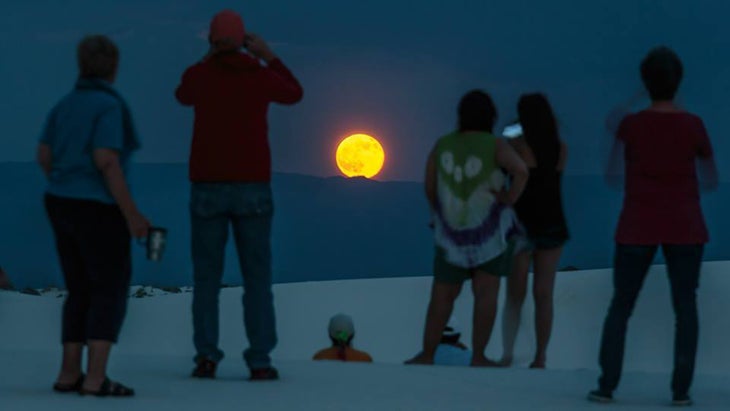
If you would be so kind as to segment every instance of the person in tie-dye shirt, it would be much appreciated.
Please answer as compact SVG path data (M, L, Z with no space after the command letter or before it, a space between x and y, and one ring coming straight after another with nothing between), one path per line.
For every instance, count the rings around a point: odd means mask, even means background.
M426 194L432 211L435 242L434 279L426 321L422 351L405 363L410 364L433 364L435 351L464 282L471 279L474 298L474 312L472 338L473 352L471 366L497 366L495 362L485 358L484 351L492 332L497 310L497 299L501 277L509 275L517 237L522 231L512 207L527 183L528 171L526 165L508 143L491 134L497 115L496 109L489 95L476 89L463 96L458 108L459 122L458 130L439 139L428 158L425 181Z

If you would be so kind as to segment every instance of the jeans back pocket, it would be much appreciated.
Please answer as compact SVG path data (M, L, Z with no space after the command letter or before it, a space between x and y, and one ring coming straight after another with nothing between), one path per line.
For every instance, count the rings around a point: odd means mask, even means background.
M274 208L272 194L269 184L261 183L248 183L238 185L235 190L232 196L232 213L236 216L240 217L263 216L269 216L273 214Z
M226 192L223 188L212 184L193 184L191 191L190 209L192 214L198 217L205 218L210 218L227 214L228 210L228 204Z

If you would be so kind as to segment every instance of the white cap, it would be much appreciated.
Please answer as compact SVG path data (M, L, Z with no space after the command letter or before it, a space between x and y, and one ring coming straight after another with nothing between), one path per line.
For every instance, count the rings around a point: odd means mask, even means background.
M338 314L333 317L330 320L328 329L330 337L335 340L343 342L346 342L354 335L355 331L353 321L351 317L347 315L343 314Z

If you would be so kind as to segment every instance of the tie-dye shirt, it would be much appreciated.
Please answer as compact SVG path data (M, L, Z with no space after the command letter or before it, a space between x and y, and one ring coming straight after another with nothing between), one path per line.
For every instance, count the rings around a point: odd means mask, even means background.
M506 183L506 177L496 163L496 137L487 132L461 133L456 132L443 137L438 142L435 149L437 174L437 197L434 212L434 228L436 245L444 250L446 260L457 267L473 268L483 264L497 257L507 249L511 237L521 231L514 211L496 200L494 193L503 189Z

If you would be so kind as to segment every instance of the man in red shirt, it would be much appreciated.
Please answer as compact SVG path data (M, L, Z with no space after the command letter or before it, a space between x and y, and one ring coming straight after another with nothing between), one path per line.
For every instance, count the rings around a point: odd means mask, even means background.
M217 364L225 356L218 346L219 330L218 298L224 266L224 258L229 226L232 226L243 278L245 292L243 298L245 328L251 346L243 353L253 381L278 379L278 371L271 366L270 353L277 341L273 301L270 240L273 203L270 185L271 163L268 136L267 113L270 103L293 104L301 100L303 92L299 82L262 39L252 34L246 34L241 16L230 10L224 10L213 18L210 28L210 51L204 59L186 70L175 94L179 102L195 109L193 140L190 157L192 252L194 271L193 319L196 368L192 375L201 378L214 378Z
M616 233L616 248L614 264L614 294L604 325L600 354L601 376L598 390L590 392L589 399L600 402L611 402L621 374L627 325L643 283L657 250L661 246L666 262L676 320L674 368L672 387L674 405L691 405L689 390L693 378L698 336L698 321L696 296L704 247L709 238L700 203L700 188L715 189L718 183L712 148L702 120L697 116L683 110L673 102L683 74L682 64L677 55L669 49L661 47L651 51L641 64L641 76L653 103L648 109L624 117L616 133L615 153L622 153L625 164L625 198Z

